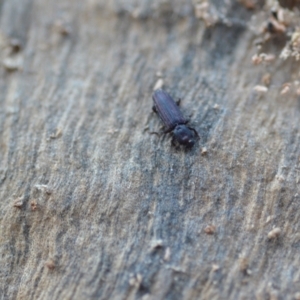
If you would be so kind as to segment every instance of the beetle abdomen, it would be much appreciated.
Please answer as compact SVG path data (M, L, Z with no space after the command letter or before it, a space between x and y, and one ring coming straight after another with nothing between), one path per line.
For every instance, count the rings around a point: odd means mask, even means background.
M186 124L188 119L184 118L184 117L179 108L171 96L164 91L160 89L154 92L152 97L154 102L154 105L158 114L166 127L167 131L170 131L174 129L177 125L182 124Z

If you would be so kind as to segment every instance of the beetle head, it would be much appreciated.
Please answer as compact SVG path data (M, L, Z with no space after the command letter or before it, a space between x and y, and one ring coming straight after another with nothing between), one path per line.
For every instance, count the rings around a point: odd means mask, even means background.
M190 148L195 144L195 138L193 133L186 125L182 124L180 125L178 125L174 128L173 133L175 138L179 143L180 144Z

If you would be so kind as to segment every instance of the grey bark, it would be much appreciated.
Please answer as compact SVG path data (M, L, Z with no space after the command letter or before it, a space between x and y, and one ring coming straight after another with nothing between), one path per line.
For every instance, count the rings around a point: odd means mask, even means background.
M254 35L247 25L254 12L248 11L239 3L215 1L231 26L221 18L214 27L208 28L194 16L193 3L187 1L102 1L3 0L1 4L1 55L3 62L9 57L15 65L4 65L0 72L0 163L0 299L271 299L295 299L300 291L300 265L299 200L300 162L299 99L294 93L280 94L281 84L294 80L298 73L298 65L291 61L276 61L269 65L252 66L251 58L254 53ZM161 123L151 111L151 93L158 79L157 72L162 74L165 89L173 96L182 98L182 108L200 134L202 140L190 151L172 148L168 138L160 139L148 132L159 130ZM267 71L273 75L269 92L260 95L252 89ZM22 47L18 53L11 53L9 42L16 38ZM278 54L278 44L270 42L268 51Z

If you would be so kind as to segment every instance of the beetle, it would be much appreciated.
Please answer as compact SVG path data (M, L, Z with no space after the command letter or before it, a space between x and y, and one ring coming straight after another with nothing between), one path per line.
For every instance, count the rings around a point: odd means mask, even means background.
M187 126L189 120L185 118L179 108L179 103L176 104L174 100L168 93L161 89L155 90L152 96L154 104L153 111L158 114L165 126L165 130L164 133L172 133L172 145L175 145L175 140L181 145L191 148L195 143L195 138L199 136L197 132L194 128Z

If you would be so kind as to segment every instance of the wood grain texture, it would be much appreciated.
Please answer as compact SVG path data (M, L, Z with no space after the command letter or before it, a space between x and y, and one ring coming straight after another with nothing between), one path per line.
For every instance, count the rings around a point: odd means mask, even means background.
M11 71L1 68L0 75L0 284L0 299L291 299L295 299L300 291L300 211L299 207L300 157L300 101L293 93L280 95L281 84L299 77L298 65L292 61L276 62L267 66L252 66L254 34L246 27L252 13L234 1L213 1L232 22L231 26L221 21L209 29L194 17L193 3L188 1L156 1L2 0L1 5L1 60L7 55L7 44L10 38L18 38L23 48L16 55L20 62L19 70ZM192 124L200 134L202 140L190 151L178 151L172 148L169 139L161 140L148 132L158 130L161 124L156 116L151 114L151 92L157 80L156 72L162 72L165 89L175 97L182 97L182 108L186 115L192 114ZM260 95L252 89L267 71L273 75L269 92ZM278 238L269 239L268 234L275 226L282 230ZM204 233L208 225L216 227L213 234ZM269 45L269 51L275 53L278 49L275 42ZM203 155L203 146L208 152Z

